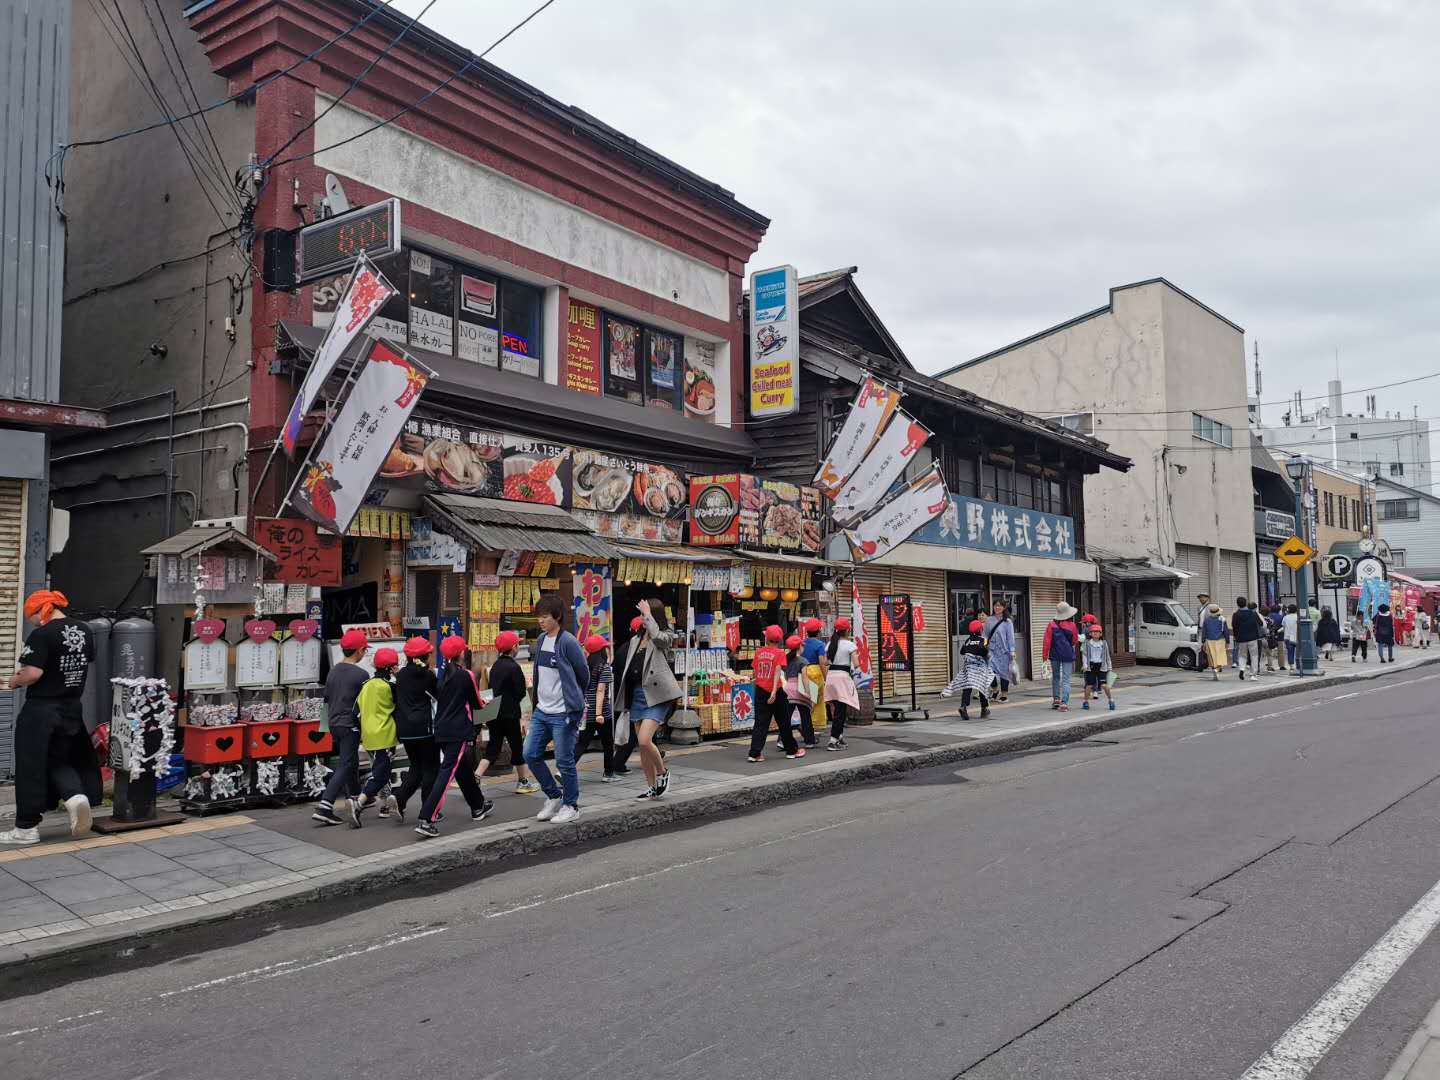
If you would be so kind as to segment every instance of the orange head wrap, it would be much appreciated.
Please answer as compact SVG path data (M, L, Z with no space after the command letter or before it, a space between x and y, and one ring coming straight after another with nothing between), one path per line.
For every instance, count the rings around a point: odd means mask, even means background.
M63 593L57 590L37 590L26 599L23 610L25 618L34 618L38 613L42 622L49 619L56 610L68 607L68 600Z

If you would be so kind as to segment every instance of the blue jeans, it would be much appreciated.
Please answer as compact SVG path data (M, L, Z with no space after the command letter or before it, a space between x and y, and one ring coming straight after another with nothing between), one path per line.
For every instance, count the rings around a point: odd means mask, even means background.
M548 798L562 798L566 805L578 808L579 790L575 751L581 713L551 714L536 710L532 715L524 744L524 759ZM555 762L560 774L561 784L557 785L544 759L545 748L553 741L555 748Z
M1052 699L1063 704L1069 703L1073 662L1069 662L1052 660Z
M1382 661L1387 660L1394 663L1394 642L1377 642L1377 650L1379 657Z
M1285 645L1286 653L1290 667L1296 666L1298 645L1294 642L1285 641Z

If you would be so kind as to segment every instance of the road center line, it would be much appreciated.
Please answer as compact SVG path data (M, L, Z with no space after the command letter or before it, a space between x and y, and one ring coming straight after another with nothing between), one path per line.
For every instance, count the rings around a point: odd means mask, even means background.
M1304 1080L1440 922L1440 881L1416 903L1263 1055L1252 1064L1239 1080Z

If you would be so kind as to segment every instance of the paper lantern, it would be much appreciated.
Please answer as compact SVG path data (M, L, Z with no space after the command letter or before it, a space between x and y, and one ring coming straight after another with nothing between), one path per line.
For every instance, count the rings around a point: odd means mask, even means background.
M752 598L754 594L754 590L752 586L746 585L739 592L734 594L738 599L745 600Z
M799 590L788 588L781 591L780 597L784 602L793 603L799 600L800 596Z
M761 589L759 594L761 599L768 602L776 600L779 596L779 592L774 588L767 587Z

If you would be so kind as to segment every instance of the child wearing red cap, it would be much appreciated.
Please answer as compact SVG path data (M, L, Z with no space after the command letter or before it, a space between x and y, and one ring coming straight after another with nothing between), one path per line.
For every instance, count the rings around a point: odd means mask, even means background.
M808 748L816 745L815 731L812 716L814 702L819 690L807 677L808 664L803 654L804 640L798 635L791 635L785 642L787 653L785 673L785 691L789 705L789 710L786 716L779 718L783 726L792 726L798 717L801 736L801 743Z
M424 839L439 836L437 823L451 781L457 782L470 809L472 821L481 821L493 811L493 803L486 800L475 777L475 768L471 752L474 737L472 715L480 705L476 681L461 661L467 649L464 639L452 634L441 642L441 653L447 662L444 677L437 682L437 702L433 726L439 769L436 781L426 793L415 832Z
M763 761L763 749L772 721L777 721L786 757L792 759L803 757L806 750L797 746L789 721L790 712L784 688L784 673L786 654L780 646L784 633L779 626L773 625L764 629L765 644L756 651L753 663L755 687L755 720L751 738L748 760L755 763Z
M831 752L847 749L844 731L849 709L859 709L858 693L853 678L853 660L857 647L850 635L852 622L847 618L836 618L827 656L829 664L825 681L825 699L830 722L830 737L826 749Z
M428 797L440 770L439 749L433 734L433 722L437 697L437 675L428 662L433 648L428 638L416 635L407 640L403 647L405 661L396 672L394 690L397 734L405 750L407 766L402 782L389 796L380 817L393 813L403 823L408 802L419 791L423 800Z
M1109 683L1109 674L1113 666L1108 645L1103 636L1103 626L1096 620L1088 624L1088 637L1081 643L1081 659L1085 678L1082 705L1082 710L1088 710L1092 689L1097 697L1102 689L1108 701L1108 708L1113 711L1115 704Z
M344 806L344 814L352 828L360 828L362 811L374 804L380 792L390 781L394 750L398 742L394 717L393 672L399 662L399 655L391 647L377 650L373 660L375 674L366 681L357 698L361 744L372 755L371 771L358 797L347 800Z
M360 738L356 701L369 676L362 664L369 643L362 631L353 629L342 635L339 643L345 658L331 668L324 685L323 700L337 760L323 793L312 816L312 820L328 826L339 825L344 820L334 812L335 800L343 795L347 798L357 796L361 789L358 773Z
M576 759L578 764L597 733L601 741L603 757L603 782L610 783L619 779L614 770L614 755L613 670L609 657L610 642L601 634L590 634L583 643L590 669L590 678L586 693L586 711L576 749Z
M807 734L805 745L812 748L817 745L811 720L815 726L824 727L828 722L824 686L829 668L829 660L824 640L820 637L824 626L820 619L812 617L803 621L802 626L805 636L801 649L805 665L804 678L809 682L808 693L813 696L812 717L808 717L804 730Z
M533 794L541 789L530 775L523 759L523 739L521 729L522 703L527 691L524 673L513 655L519 644L519 635L507 630L496 634L495 647L499 654L489 673L489 688L501 702L496 715L487 725L487 740L484 754L475 775L478 782L495 765L504 744L509 743L512 764L517 775L516 794Z
M942 692L942 697L951 697L958 690L962 691L960 717L963 721L970 721L968 710L972 692L978 692L981 703L981 720L989 716L989 691L994 678L994 673L990 665L988 644L984 636L984 623L977 618L968 624L968 635L960 650L962 667L954 679Z

